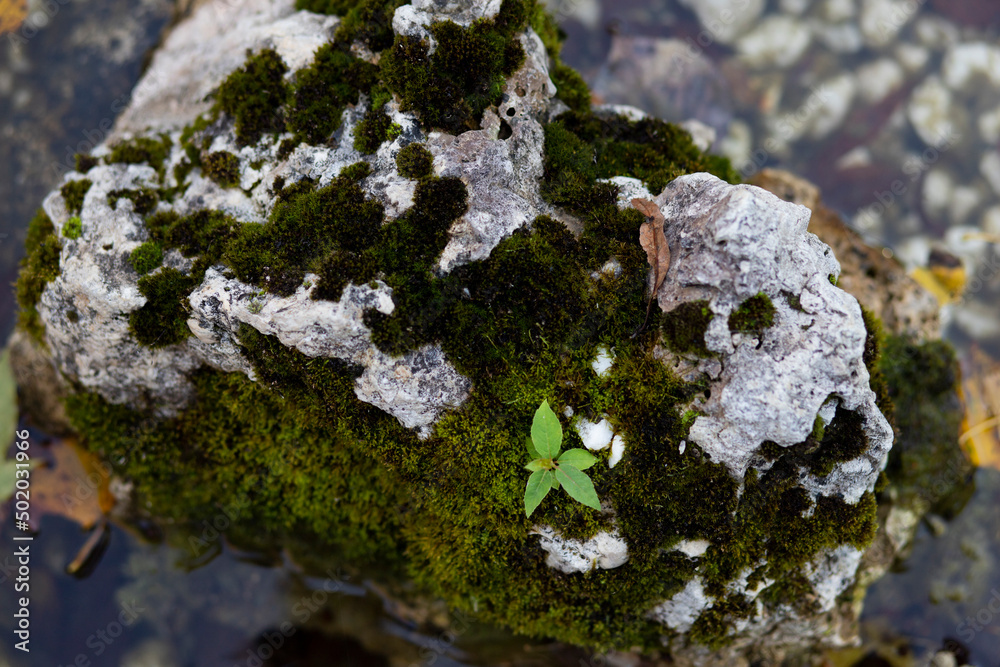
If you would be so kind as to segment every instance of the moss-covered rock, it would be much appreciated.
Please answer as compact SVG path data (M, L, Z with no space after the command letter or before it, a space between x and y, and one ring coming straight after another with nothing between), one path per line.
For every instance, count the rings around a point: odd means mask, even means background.
M236 498L244 509L226 532L230 540L255 548L312 543L313 553L407 577L424 593L519 632L603 648L751 645L791 618L804 623L798 641L826 633L823 617L851 577L876 525L874 487L890 436L868 381L877 358L858 305L826 279L838 270L827 249L806 234L802 210L747 187L738 191L758 212L732 237L694 203L711 199L723 212L734 194L729 162L700 152L685 131L655 118L591 108L585 85L559 62L557 30L534 1L507 0L493 10L473 0L420 9L389 0L303 2L299 7L344 17L331 42L325 17L303 12L284 18L297 40L269 40L259 28L243 37L249 56L236 71L220 71L204 50L205 69L171 85L212 85L215 103L184 103L89 167L84 234L66 247L73 259L60 274L58 228L65 231L76 190L50 199L34 224L19 289L23 326L51 347L73 387L67 411L87 443L134 483L139 506L188 528L197 545L199 522ZM599 462L588 471L603 509L590 509L564 494L550 494L528 520L523 511L531 415L544 400L561 416L567 448L592 447ZM637 237L645 216L627 205L629 197L654 195L666 215L673 260L664 286L650 296L646 258ZM624 546L628 558L567 573L547 565L552 551L591 545L602 534ZM165 59L186 60L196 40L153 61L152 81ZM794 261L770 264L753 239L766 238L771 259L794 248ZM739 252L752 270L737 282L730 273ZM184 29L196 31L221 18L199 13ZM67 314L85 288L91 306ZM244 35L234 12L231 34Z

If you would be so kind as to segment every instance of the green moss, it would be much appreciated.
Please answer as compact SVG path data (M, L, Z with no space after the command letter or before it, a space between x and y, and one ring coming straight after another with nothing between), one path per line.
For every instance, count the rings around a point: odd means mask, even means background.
M163 256L163 251L159 244L154 241L147 241L133 250L130 254L129 259L130 264L138 274L143 275L149 273L157 268L162 264Z
M332 14L342 17L336 36L336 41L348 44L355 40L361 41L370 49L375 52L383 50L392 44L394 35L391 28L392 18L396 8L406 2L402 0L297 0L295 8L325 14Z
M315 144L322 144L340 127L342 114L347 105L359 103L359 94L369 92L378 79L378 68L352 55L346 45L339 43L323 45L317 52L311 65L296 72L291 98L289 113L289 128L296 134L297 140Z
M665 342L672 351L684 354L693 354L705 357L713 355L705 345L704 336L713 316L708 301L694 301L681 304L663 316L661 328L663 332Z
M85 174L100 164L100 159L81 153L77 153L74 157L75 171Z
M505 0L494 20L480 19L466 29L452 22L436 22L429 29L437 44L434 53L430 55L427 42L411 36L397 35L391 48L383 52L380 64L383 80L399 99L401 111L416 111L426 129L439 128L456 134L469 129L479 129L479 121L485 109L500 102L507 76L513 74L523 63L525 54L515 34L525 26L529 4L524 0Z
M37 309L38 303L45 286L59 275L59 265L61 245L52 222L43 210L39 209L28 225L26 241L26 254L20 264L20 271L16 285L16 296L20 311L18 325L37 342L44 345L45 328L40 319Z
M775 309L771 301L767 295L762 292L745 300L730 315L728 319L728 327L731 332L751 333L759 335L773 324Z
M156 191L148 188L142 188L140 189L123 189L110 191L107 196L108 205L114 209L119 199L125 198L133 202L133 208L138 215L146 216L154 210L159 202L159 196Z
M433 167L433 156L422 144L412 143L401 149L396 157L396 163L399 174L406 178L417 180L431 175Z
M381 108L377 108L373 106L365 114L363 118L354 129L354 148L362 153L371 154L375 152L382 143L390 139L392 128L396 128L401 131L401 127L393 123L391 117Z
M591 94L589 88L581 75L571 67L557 63L550 72L557 91L556 96L567 104L571 110L579 112L588 112L590 107Z
M217 151L204 156L201 161L203 172L211 179L223 187L236 187L239 183L240 176L239 171L240 162L237 156L225 151Z
M140 137L119 143L112 148L111 153L104 159L107 164L119 163L132 164L147 164L163 176L163 163L169 156L173 143L169 136L162 133L159 141L148 137Z
M308 180L284 189L266 225L249 224L241 226L232 241L226 246L223 258L239 279L262 287L273 293L289 295L301 285L307 270L318 270L324 257L335 251L360 252L371 246L379 233L383 217L383 206L375 201L367 200L357 181L368 174L368 167L362 163L358 169L346 170L326 187L314 191Z
M71 214L80 214L85 196L92 185L91 181L87 179L79 179L67 182L61 187L60 192L65 200L66 208Z
M78 239L82 234L82 219L78 216L74 216L69 218L62 228L62 235L66 238L72 240Z
M234 119L237 140L242 145L255 144L265 133L276 133L284 130L285 120L282 108L287 96L287 89L284 79L287 68L278 53L272 49L265 49L248 58L244 66L230 74L220 86L216 96L216 107Z
M183 342L191 333L187 323L187 316L186 298L197 284L191 278L172 268L166 268L154 274L143 276L138 283L139 292L147 299L147 303L129 316L129 328L131 333L140 344L155 348L163 347Z

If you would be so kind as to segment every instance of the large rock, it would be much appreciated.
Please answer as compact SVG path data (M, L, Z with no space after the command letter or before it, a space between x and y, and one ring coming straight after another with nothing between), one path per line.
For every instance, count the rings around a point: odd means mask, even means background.
M570 111L553 79L561 70L544 24L511 10L517 3L415 3L395 10L396 44L376 55L359 36L349 53L381 80L354 91L350 102L319 98L341 121L312 142L278 123L250 140L217 104L241 53L273 49L287 70L276 85L292 88L269 122L293 117L313 51L340 35L337 18L293 10L292 3L255 0L237 7L221 2L203 6L167 39L108 143L95 150L91 165L45 199L22 282L24 323L64 379L70 419L97 450L119 462L145 498L170 500L152 509L190 518L243 489L267 531L293 528L364 561L406 563L424 590L521 632L597 646L668 648L677 659L725 661L780 646L814 647L853 639L829 614L855 584L857 567L875 531L875 487L893 439L870 384L877 341L855 298L836 286L840 267L827 245L808 232L809 210L751 186L728 184L728 164L702 154L684 131L627 108ZM528 521L523 508L530 417L543 399L564 415L565 447L582 444L598 453L591 475L603 508L591 511L555 490ZM438 87L444 60L478 53L452 44L489 29L496 57L513 64L485 104L480 120L455 130L447 113L438 125L426 119L434 110L385 73L398 66ZM631 197L652 199L663 214L672 258L666 278L649 304L646 258ZM481 103L491 79L464 79L476 63L459 63L443 88L460 90L456 114ZM374 146L360 141L379 120L378 97L388 126ZM315 233L306 239L280 231L289 227ZM156 143L159 157L138 149Z

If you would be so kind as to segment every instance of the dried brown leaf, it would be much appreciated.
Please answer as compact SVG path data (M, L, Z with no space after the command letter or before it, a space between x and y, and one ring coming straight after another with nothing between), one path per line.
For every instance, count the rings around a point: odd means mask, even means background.
M639 242L642 248L646 251L647 259L653 271L653 280L652 291L655 295L666 276L670 265L671 258L669 246L664 233L665 220L657 205L648 199L637 198L632 200L632 206L641 212L647 217L647 221L640 226Z

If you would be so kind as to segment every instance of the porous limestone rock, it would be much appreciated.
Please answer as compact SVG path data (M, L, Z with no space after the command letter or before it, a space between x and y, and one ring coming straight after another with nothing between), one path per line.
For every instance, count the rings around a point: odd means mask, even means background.
M443 419L474 400L476 388L436 342L393 356L376 346L368 316L392 316L398 306L392 287L380 278L348 284L337 299L311 299L322 278L311 272L286 296L240 281L223 263L208 267L184 300L190 337L167 347L140 345L129 330L129 316L147 303L128 257L150 237L133 201L108 202L112 191L146 187L176 190L176 196L159 200L157 213L217 210L241 225L267 225L282 187L309 178L322 188L355 163L366 162L371 172L358 182L367 197L383 204L387 223L415 207L416 183L398 172L395 158L406 145L421 142L433 157L433 176L458 178L468 191L468 208L449 228L447 243L434 265L435 280L462 274L458 269L489 259L500 244L548 215L580 236L581 222L543 199L546 123L568 108L556 95L545 46L529 26L516 36L525 54L523 66L506 81L502 102L484 111L479 127L455 135L422 127L419 117L395 99L383 107L398 130L371 154L361 154L352 141L372 102L365 94L343 111L341 128L323 145L300 143L286 153L280 148L289 133L241 145L227 116L210 120L205 151L231 153L238 163L238 187L223 187L195 168L181 187L175 167L185 159L182 130L211 108L207 99L246 53L272 47L289 68L289 79L331 35L339 19L294 10L291 0L251 0L236 7L223 2L205 5L166 40L110 140L94 152L106 157L116 141L137 136L170 138L163 172L143 164L100 164L66 178L92 182L79 212L81 235L64 234L72 214L63 192L53 192L42 205L62 240L58 275L43 288L37 307L46 345L57 369L78 389L95 393L108 402L167 416L181 414L195 397L190 373L204 366L257 379L237 336L250 328L311 359L337 359L360 368L353 387L355 396L425 438L432 438ZM806 230L810 211L752 186L730 185L707 173L685 174L657 192L635 175L622 173L598 181L623 210L635 196L653 200L664 216L671 255L669 270L654 299L666 319L680 305L705 300L711 316L706 329L698 333L708 353L672 352L663 341L642 362L673 369L679 383L697 384L699 397L682 406L667 406L663 421L691 426L684 441L667 443L679 469L712 464L733 483L732 501L775 464L765 447L793 448L842 411L860 416L867 447L821 476L801 466L793 483L814 503L792 519L804 519L823 498L851 507L872 491L892 441L892 431L877 407L863 358L867 333L858 302L834 284L841 269L829 248ZM728 619L737 647L777 641L812 643L833 633L823 615L853 582L862 550L847 544L818 550L800 569L816 598L818 613L803 613L787 605L768 612L757 596L774 582L742 569L725 586L725 594L746 603L749 617L727 618L717 585L700 567L717 553L716 535L693 533L670 535L663 552L684 562L675 593L652 602L638 617L656 621L674 655L700 655L701 647L688 647L685 635L707 611ZM521 553L547 563L546 577L572 576L594 569L628 567L632 536L604 498L601 528L588 539L565 538L553 525L534 525ZM628 463L631 442L614 430L627 406L608 406L606 415L564 413L585 444L606 456L601 475L662 475ZM391 25L397 33L425 38L433 21L454 20L463 26L498 13L499 1L418 2L397 8ZM774 306L773 322L753 332L731 332L729 318L747 300L764 294ZM604 257L574 279L599 281L622 276L625 257ZM754 1L738 17L720 24L719 41L733 39L764 6ZM626 106L597 109L595 118L606 123L643 120L643 112ZM594 377L613 377L620 363L616 351L602 340ZM192 259L169 249L159 270L191 271ZM486 493L469 505L494 502ZM519 528L525 517L505 517Z

